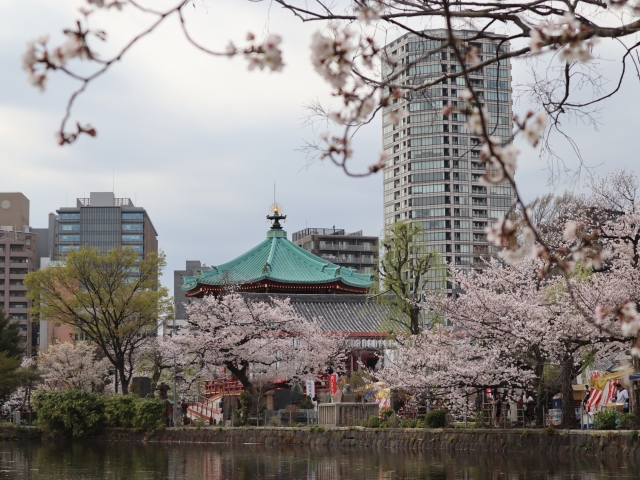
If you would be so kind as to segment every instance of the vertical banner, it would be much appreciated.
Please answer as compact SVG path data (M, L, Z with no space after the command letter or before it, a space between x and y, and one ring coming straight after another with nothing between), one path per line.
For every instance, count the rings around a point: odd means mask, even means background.
M315 395L315 384L314 380L306 380L306 391L307 396L311 399L313 399Z
M329 376L329 381L330 393L333 395L337 393L337 383L338 377L337 379L337 374L334 373Z

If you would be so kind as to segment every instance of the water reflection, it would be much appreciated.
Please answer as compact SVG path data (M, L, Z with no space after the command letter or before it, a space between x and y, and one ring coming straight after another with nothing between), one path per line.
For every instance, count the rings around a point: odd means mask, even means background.
M0 443L0 479L96 480L101 479L154 480L158 479L261 480L340 480L424 479L507 480L553 480L576 479L584 480L638 478L638 462L633 459L600 459L592 457L557 458L545 456L510 454L499 455L462 453L374 451L370 450L313 450L302 448L271 448L255 445L171 445L111 443L51 443L36 444Z

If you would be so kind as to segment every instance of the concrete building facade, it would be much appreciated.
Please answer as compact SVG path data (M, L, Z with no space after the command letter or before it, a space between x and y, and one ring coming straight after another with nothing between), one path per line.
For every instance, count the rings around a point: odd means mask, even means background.
M306 250L332 263L349 268L355 269L358 273L374 273L378 246L378 237L364 235L359 231L346 234L344 229L339 229L333 228L309 228L293 233L292 241Z
M383 178L383 211L385 227L398 221L419 222L424 229L423 251L438 252L444 260L463 269L482 264L482 258L490 253L490 246L486 239L485 229L492 221L506 213L514 199L514 192L508 184L485 186L480 181L486 167L480 162L481 139L467 131L464 114L456 112L444 117L442 110L447 105L464 106L459 96L467 87L463 77L448 79L437 85L410 93L384 109L382 130L383 144L387 157ZM408 33L385 46L387 53L396 57L402 67L411 66L396 80L406 85L420 84L444 73L459 71L460 67L450 47L434 53L428 53L438 48L446 34L446 30L430 30L425 32L430 39ZM491 134L506 144L512 134L512 94L510 61L506 61L470 73L470 81L480 100L489 113ZM489 39L474 40L475 31L458 31L456 35L478 50L480 62L499 51L509 51L509 42L496 34ZM451 288L441 280L434 277L427 287L435 289ZM393 66L384 64L383 78L394 74ZM404 117L396 127L391 122L391 112Z
M31 300L27 299L24 278L27 274L37 269L37 235L31 231L27 225L22 232L5 227L0 228L0 308L4 309L5 314L11 321L20 325L21 333L26 355L30 356L34 354L34 347L38 342L38 329L34 327L30 317Z
M209 270L209 267L197 260L187 260L186 263L185 270L174 270L173 286L174 304L174 314L177 326L183 325L187 318L185 305L189 303L190 299L185 296L187 292L181 289L184 282L183 278L197 275L198 271Z
M98 249L103 254L113 249L126 246L134 249L141 259L150 253L158 251L157 233L146 210L141 207L135 207L130 198L116 198L113 192L91 192L89 198L78 198L75 207L62 207L49 216L49 226L47 230L47 245L40 248L41 253L51 252L46 256L54 260L62 259L68 251L77 250L84 246Z
M30 203L28 198L23 194L19 192L0 192L0 227L6 230L23 231L25 227L29 226L29 215Z

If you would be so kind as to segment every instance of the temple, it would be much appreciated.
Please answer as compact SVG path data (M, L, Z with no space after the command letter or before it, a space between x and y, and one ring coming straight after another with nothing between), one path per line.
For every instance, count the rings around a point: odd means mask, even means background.
M299 316L311 321L317 321L325 333L340 332L346 334L348 347L345 370L350 374L363 368L375 370L381 367L391 341L384 327L389 325L390 309L388 303L372 301L367 294L373 285L371 275L358 273L354 270L336 265L305 250L288 239L280 223L286 217L280 213L280 208L274 205L273 214L266 217L273 223L265 240L252 249L229 262L206 270L197 270L197 275L183 277L182 290L191 302L208 295L224 294L224 290L234 290L256 301L269 302L276 298L286 298ZM191 418L207 421L230 421L233 401L243 387L234 377L224 377L206 381L204 387L205 401L189 407L188 414ZM319 398L330 390L328 374L314 382L314 389ZM286 408L277 399L288 387L280 384L270 392L274 401L269 410Z
M209 294L216 294L225 289L232 288L240 292L295 294L366 294L372 285L371 275L358 273L354 270L331 263L305 250L288 239L280 223L287 216L281 215L276 205L273 214L266 217L272 222L272 227L267 233L267 238L257 246L233 260L222 265L198 272L196 276L184 277L184 282L181 288L186 292L186 296L199 298Z

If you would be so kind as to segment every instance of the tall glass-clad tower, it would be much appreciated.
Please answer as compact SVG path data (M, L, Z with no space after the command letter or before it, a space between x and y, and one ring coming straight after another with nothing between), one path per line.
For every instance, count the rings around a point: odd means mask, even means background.
M509 185L484 186L479 182L486 168L478 162L482 145L480 136L468 134L463 113L454 113L444 117L442 110L447 105L465 105L458 97L467 87L464 78L458 76L420 91L410 92L405 98L396 100L383 111L383 147L387 154L383 185L385 227L397 221L420 222L425 231L419 251L440 253L442 259L462 269L482 264L482 258L490 252L484 229L492 220L504 215L514 199L514 193ZM389 78L405 68L394 81L405 85L417 85L448 72L461 71L452 49L448 47L437 53L426 54L442 45L438 38L446 38L446 30L430 30L425 32L430 39L425 39L409 32L385 47L387 53L399 59L396 68L383 64L383 78ZM510 62L506 60L470 73L470 82L490 116L492 134L506 143L512 133L512 98ZM495 55L497 50L508 51L510 44L498 35L476 40L476 31L457 31L455 35L477 49L481 61ZM451 285L438 278L430 278L425 288L451 290ZM396 127L390 119L392 111L404 117Z

